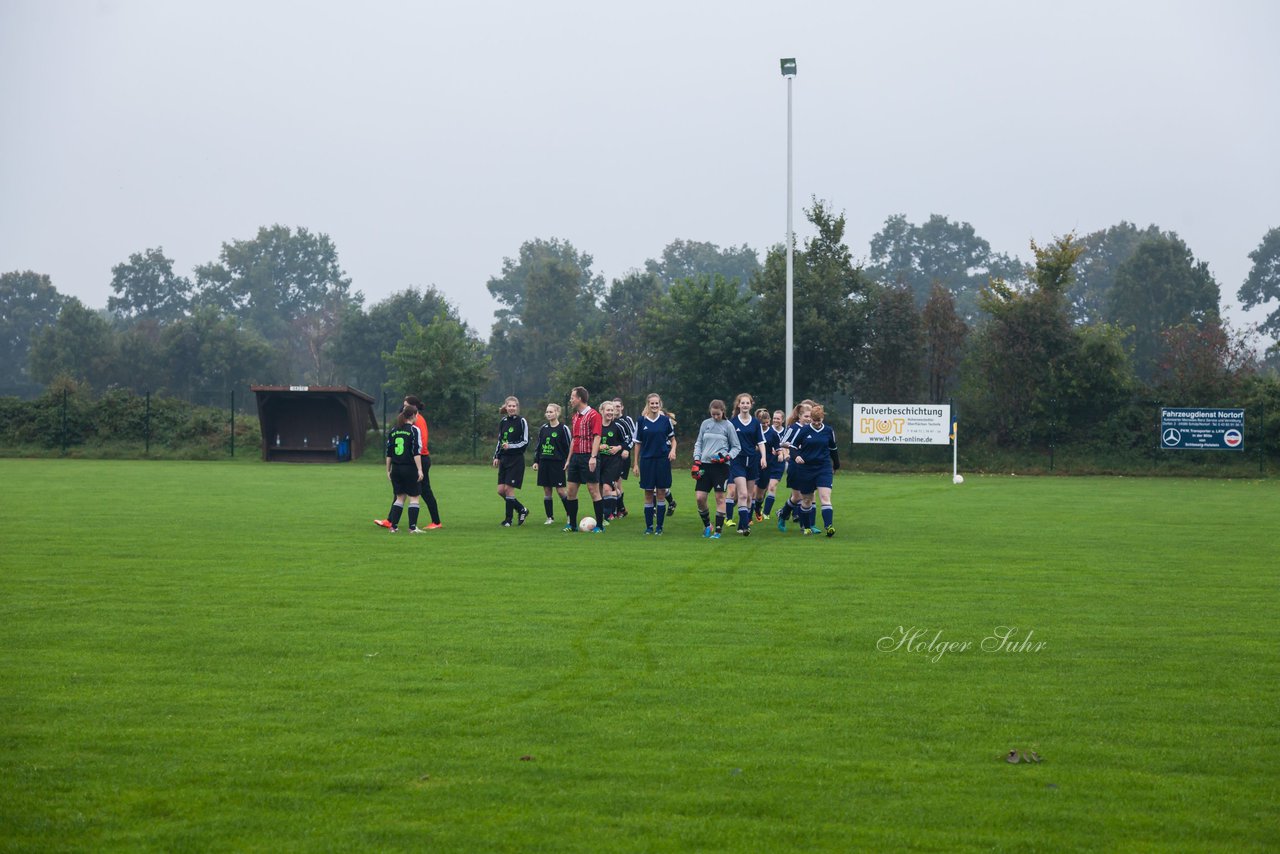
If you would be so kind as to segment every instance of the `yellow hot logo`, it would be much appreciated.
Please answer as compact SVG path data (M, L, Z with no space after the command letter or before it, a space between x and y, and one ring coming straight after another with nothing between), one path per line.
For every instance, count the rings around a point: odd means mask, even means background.
M866 434L877 433L883 435L902 434L906 419L902 418L885 419L863 418L861 422L861 433Z

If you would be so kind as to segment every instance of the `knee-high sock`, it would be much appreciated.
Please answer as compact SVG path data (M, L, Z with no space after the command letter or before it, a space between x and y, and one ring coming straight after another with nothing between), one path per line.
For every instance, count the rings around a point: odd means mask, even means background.
M553 499L547 496L544 500L544 507L546 518L550 519L554 517L553 508Z
M394 527L398 526L403 510L403 504L399 501L395 501L392 505L388 514L387 519L391 524Z
M408 511L408 520L411 528L416 528L420 510L419 500L411 499Z
M655 505L656 527L660 531L663 527L667 510L667 505L663 502L659 502Z

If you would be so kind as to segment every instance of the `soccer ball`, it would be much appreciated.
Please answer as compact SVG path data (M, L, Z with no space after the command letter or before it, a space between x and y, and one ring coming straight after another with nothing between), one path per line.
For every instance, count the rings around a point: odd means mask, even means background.
M963 483L964 479L963 475L957 474L953 477L953 483L958 485Z
M579 530L585 533L591 532L596 526L596 520L592 517L588 516L581 519L579 523Z

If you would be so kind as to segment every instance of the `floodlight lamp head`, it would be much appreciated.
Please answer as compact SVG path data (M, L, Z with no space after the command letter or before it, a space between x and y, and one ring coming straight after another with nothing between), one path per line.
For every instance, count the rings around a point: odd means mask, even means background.
M781 68L781 72L784 77L793 77L797 75L796 58L783 58L780 60Z

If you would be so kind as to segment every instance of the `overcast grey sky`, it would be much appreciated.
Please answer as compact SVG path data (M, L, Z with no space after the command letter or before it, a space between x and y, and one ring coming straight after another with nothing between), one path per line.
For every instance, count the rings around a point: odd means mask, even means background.
M371 302L411 285L436 285L486 337L494 308L484 284L527 239L561 237L594 256L596 271L617 278L680 238L764 249L785 239L785 84L777 60L794 55L796 212L814 194L847 212L849 248L860 258L887 216L900 212L916 223L935 213L971 223L997 250L1029 258L1028 242L1130 222L1175 230L1211 268L1229 305L1249 269L1248 254L1280 220L1279 4L1264 0L1209 2L666 2L372 2L228 0L0 0L0 269L46 272L60 291L105 307L113 265L146 248L162 246L181 273L217 257L222 242L253 237L261 225L304 226L334 239L343 266Z

